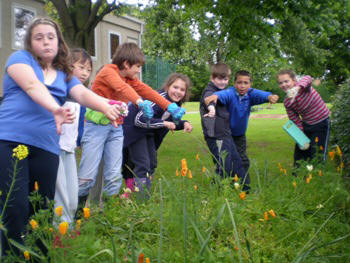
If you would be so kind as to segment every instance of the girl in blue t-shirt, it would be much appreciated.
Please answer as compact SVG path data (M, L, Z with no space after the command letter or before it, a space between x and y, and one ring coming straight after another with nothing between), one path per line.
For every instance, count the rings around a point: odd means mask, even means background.
M0 211L2 211L2 223L7 231L2 232L2 253L11 249L19 254L19 250L8 242L9 238L23 244L22 236L25 232L26 226L30 217L34 212L29 202L29 193L36 189L44 201L54 199L56 178L59 159L59 136L62 123L71 123L75 116L61 106L69 95L78 102L89 107L102 112L115 124L115 120L119 117L119 112L115 106L109 105L107 100L97 95L84 87L76 77L72 77L72 69L70 63L70 53L57 24L50 19L40 18L34 20L28 28L24 41L25 49L15 52L9 57L5 67L3 86L3 99L0 109L0 177ZM19 145L24 145L28 148L29 154L26 158L18 161L15 176L13 169L14 159L12 150ZM47 207L46 202L40 208Z

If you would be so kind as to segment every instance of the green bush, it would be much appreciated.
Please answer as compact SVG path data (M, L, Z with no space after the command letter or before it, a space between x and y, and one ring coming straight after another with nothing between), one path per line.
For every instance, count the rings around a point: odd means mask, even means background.
M344 164L345 169L344 174L349 175L350 153L350 80L347 80L340 88L334 97L332 104L333 104L331 118L331 125L332 133L331 141L333 145L338 144L342 152L342 157Z

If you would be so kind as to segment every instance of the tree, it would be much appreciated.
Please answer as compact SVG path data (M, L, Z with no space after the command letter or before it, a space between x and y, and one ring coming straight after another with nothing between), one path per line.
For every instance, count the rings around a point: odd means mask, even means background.
M97 25L104 17L106 15L113 12L116 16L122 12L123 5L119 2L119 5L113 0L109 1L101 0L46 0L46 2L49 6L49 10L51 11L51 15L57 18L63 30L64 37L70 47L81 47L86 49L92 55L94 51L94 30ZM54 11L51 7L54 7Z

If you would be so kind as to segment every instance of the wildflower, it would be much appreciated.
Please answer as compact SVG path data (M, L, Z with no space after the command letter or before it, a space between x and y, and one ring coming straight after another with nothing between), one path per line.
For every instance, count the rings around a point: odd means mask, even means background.
M19 145L15 148L13 150L13 154L12 156L17 158L19 160L25 159L28 155L28 150L27 146L23 145L19 144L21 145Z
M55 209L55 214L58 216L62 216L63 214L63 206L57 206Z
M145 263L150 263L150 259L148 258L146 258Z
M203 174L206 170L205 166L204 168L203 166L201 170L202 172Z
M234 188L237 190L238 190L240 186L239 183L235 182L234 184Z
M34 189L37 193L39 189L38 183L36 180L34 183Z
M336 170L339 174L340 171L340 169L339 165L336 169Z
M26 261L30 260L30 255L28 251L27 250L23 252L24 257Z
M329 154L331 160L333 161L335 156L335 152L333 151L331 151L327 154Z
M192 173L189 169L188 174L188 178L191 179L192 179Z
M309 177L307 178L306 179L306 183L309 184L311 180L311 178Z
M306 165L307 170L310 172L313 170L313 165Z
M311 172L308 176L310 179L311 180L312 179L312 175Z
M264 212L264 220L267 221L268 219L268 212Z
M140 253L138 257L138 263L143 263L144 261L144 254L142 253Z
M234 179L235 182L238 182L239 180L238 176L236 175L238 174L235 174Z
M282 167L280 161L278 164L278 167L281 171Z
M90 217L90 209L88 208L83 208L83 210L84 218L87 219Z
M38 223L33 219L32 218L29 222L29 223L34 231L36 229L38 228Z
M319 139L318 137L315 137L315 143L318 143Z
M262 218L257 219L261 222L264 222L266 220Z
M177 168L176 171L176 176L179 176L179 172Z
M81 220L79 219L77 220L76 221L76 230L80 230L81 222Z
M297 181L292 181L294 182L292 184L295 189L297 185L296 182Z
M318 170L318 176L322 176L322 171L320 170Z
M61 222L58 227L59 228L59 232L61 235L65 235L68 229L68 223L66 222Z
M243 200L245 199L246 193L244 191L240 193L239 196L240 199Z
M336 148L336 152L338 156L342 157L342 153L339 146L337 144Z
M182 159L181 163L182 161L182 170L187 170L188 169L187 164L187 163L186 159Z
M198 160L199 160L199 154L197 152L195 159Z
M139 192L139 188L136 186L135 185L134 190L135 192Z
M237 251L240 249L236 246L234 246L234 250Z
M320 209L324 207L322 204L320 204L315 207L318 209Z
M322 151L324 150L324 149L322 145L320 147L321 152Z
M198 186L197 188L197 185L195 185L193 186L194 190L197 190Z
M129 188L123 188L124 193L132 193L131 189Z
M47 230L51 233L53 233L53 228L51 227Z
M274 210L273 211L272 209L268 211L268 214L273 218L277 217L276 216Z
M339 166L342 170L344 167L344 162L341 162Z
M188 171L188 169L182 169L181 173L182 171L182 176L185 177Z
M284 169L283 170L284 175L287 175L287 171L288 170Z

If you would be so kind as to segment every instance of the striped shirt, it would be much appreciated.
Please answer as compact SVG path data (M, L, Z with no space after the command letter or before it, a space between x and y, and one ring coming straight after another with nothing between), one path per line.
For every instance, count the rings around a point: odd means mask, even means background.
M298 93L293 101L286 96L283 102L287 112L289 119L293 121L302 131L303 129L302 122L312 125L320 122L324 120L328 117L330 113L326 105L317 91L311 86L312 82L312 78L309 76L304 76L301 80L297 82L296 86L301 87Z

